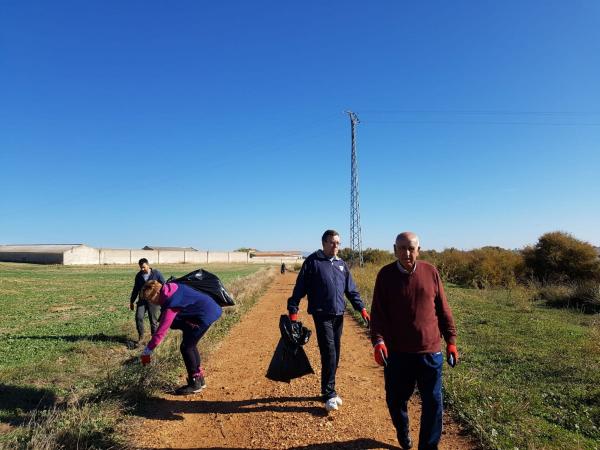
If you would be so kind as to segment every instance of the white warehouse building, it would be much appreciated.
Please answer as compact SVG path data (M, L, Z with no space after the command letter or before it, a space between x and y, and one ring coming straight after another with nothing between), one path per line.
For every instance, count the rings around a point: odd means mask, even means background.
M257 262L250 259L249 252L226 252L200 251L190 248L176 248L132 249L115 249L95 248L80 244L36 244L34 245L0 245L0 262L11 262L45 264L82 265L109 264L136 264L142 258L146 258L152 264L167 264L190 263L202 264L215 263L248 263Z

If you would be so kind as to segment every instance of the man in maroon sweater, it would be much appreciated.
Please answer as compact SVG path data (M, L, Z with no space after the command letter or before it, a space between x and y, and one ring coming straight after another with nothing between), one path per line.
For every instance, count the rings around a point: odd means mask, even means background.
M452 367L459 361L456 345L456 329L439 274L435 266L423 261L417 262L420 248L418 235L406 231L397 236L394 248L397 261L382 268L378 273L374 290L371 315L371 337L374 347L374 356L377 363L385 367L384 372L387 405L396 430L399 443L403 449L411 449L412 443L409 435L408 402L417 384L422 400L422 409L419 439L419 450L437 449L441 436L443 407L441 382L443 359L441 351L441 335L447 343L447 361Z

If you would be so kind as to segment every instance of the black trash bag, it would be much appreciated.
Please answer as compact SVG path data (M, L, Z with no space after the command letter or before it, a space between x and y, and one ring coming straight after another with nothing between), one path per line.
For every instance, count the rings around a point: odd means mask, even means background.
M284 338L281 338L278 343L269 366L266 377L274 381L289 382L293 379L301 377L308 374L314 373L307 356L302 346L294 346L293 348L286 342Z
M308 374L314 373L307 356L302 346L308 342L312 331L302 326L302 322L292 322L287 315L281 315L279 325L281 336L272 358L267 372L266 377L274 381L290 382L292 379L301 377Z
M166 282L173 282L186 285L194 289L209 295L215 302L221 306L232 306L236 304L233 298L224 287L220 279L215 275L203 269L199 269L179 278L170 277Z
M308 342L312 332L301 324L303 323L299 321L292 322L288 315L281 315L280 317L279 326L282 338L291 345L304 345Z

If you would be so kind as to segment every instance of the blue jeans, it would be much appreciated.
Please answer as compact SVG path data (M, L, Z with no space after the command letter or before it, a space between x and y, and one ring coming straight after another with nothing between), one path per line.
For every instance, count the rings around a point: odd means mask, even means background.
M399 437L408 435L409 430L408 407L408 402L414 391L415 385L418 387L422 402L422 408L419 439L419 450L431 450L436 449L441 437L443 408L442 397L442 367L444 358L442 352L421 354L409 353L389 353L388 364L384 371L385 379L386 399L391 418Z

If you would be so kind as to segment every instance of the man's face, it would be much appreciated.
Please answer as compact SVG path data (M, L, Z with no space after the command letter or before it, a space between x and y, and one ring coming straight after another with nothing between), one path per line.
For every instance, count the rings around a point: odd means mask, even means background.
M150 272L150 266L146 263L144 263L140 265L140 269L146 274Z
M419 254L419 249L420 249L416 240L411 240L404 238L396 241L396 243L394 246L394 251L395 255L402 266L409 272L413 270L414 266Z
M340 246L340 237L337 235L333 236L328 236L326 241L322 242L323 247L323 251L326 256L330 258L335 256L338 254Z

